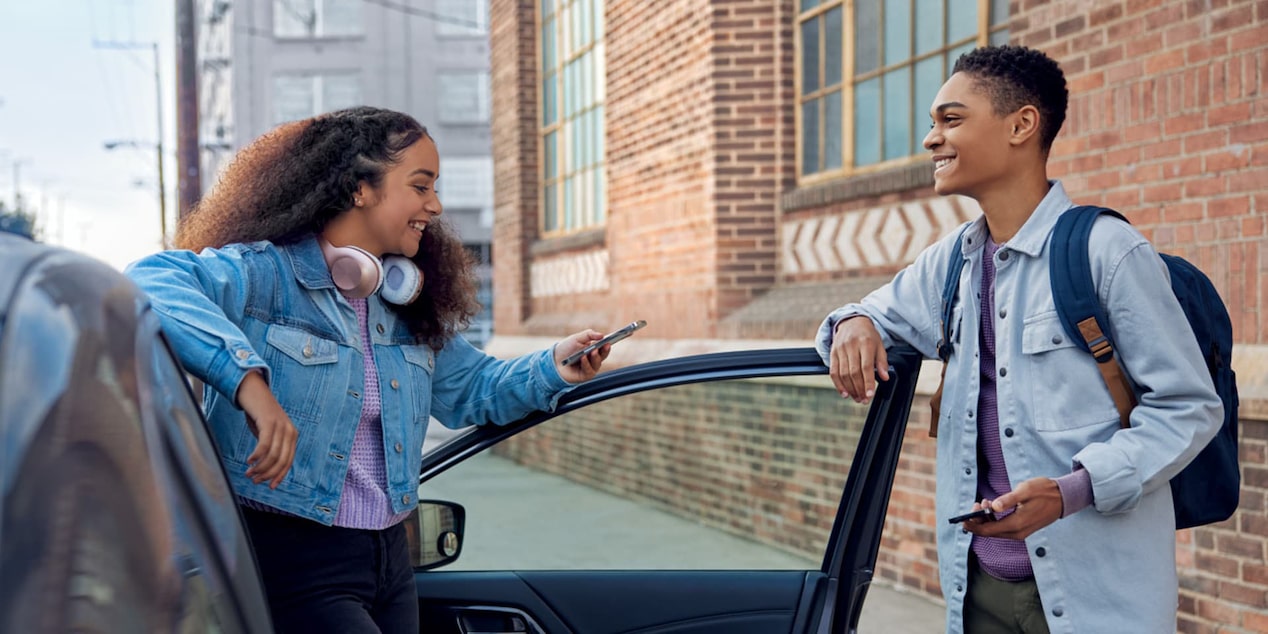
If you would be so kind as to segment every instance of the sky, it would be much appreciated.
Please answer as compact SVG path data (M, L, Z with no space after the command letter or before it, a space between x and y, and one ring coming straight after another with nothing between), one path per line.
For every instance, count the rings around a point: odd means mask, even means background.
M36 210L40 240L86 253L120 269L136 259L161 249L156 141L159 137L152 43L158 42L162 105L163 148L169 234L176 218L174 4L173 0L0 0L0 198L10 207L14 201L15 165L24 207ZM124 42L142 45L136 50L103 49L99 44ZM138 145L107 150L104 144L117 141Z

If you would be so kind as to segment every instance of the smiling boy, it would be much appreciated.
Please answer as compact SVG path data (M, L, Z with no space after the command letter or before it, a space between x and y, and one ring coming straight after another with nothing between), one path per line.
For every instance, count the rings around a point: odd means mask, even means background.
M1169 481L1214 436L1223 411L1189 326L1171 289L1164 263L1146 239L1127 223L1102 217L1095 223L1089 244L1091 271L1116 341L1120 362L1138 390L1130 428L1120 430L1118 413L1094 361L1064 333L1050 289L1048 241L1057 216L1074 206L1059 182L1047 178L1046 159L1065 118L1068 95L1062 69L1043 53L1018 46L982 47L962 56L931 106L932 128L923 143L934 161L934 190L940 195L965 195L978 201L984 215L926 249L887 285L827 316L816 344L841 395L866 403L875 393L875 372L888 381L886 347L903 342L936 359L943 288L954 243L959 240L964 257L938 423L936 508L940 581L947 605L947 632L1174 632L1178 596L1173 512ZM998 517L952 525L944 519L986 506Z

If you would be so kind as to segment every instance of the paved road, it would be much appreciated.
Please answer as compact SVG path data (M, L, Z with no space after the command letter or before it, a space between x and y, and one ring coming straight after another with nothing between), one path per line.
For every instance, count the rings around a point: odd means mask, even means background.
M729 535L664 512L493 456L481 455L425 484L421 497L459 502L467 508L466 540L460 560L445 569L457 570L532 569L816 569L820 563L767 546ZM924 597L876 584L869 591L859 627L861 633L931 634L943 631L943 606Z

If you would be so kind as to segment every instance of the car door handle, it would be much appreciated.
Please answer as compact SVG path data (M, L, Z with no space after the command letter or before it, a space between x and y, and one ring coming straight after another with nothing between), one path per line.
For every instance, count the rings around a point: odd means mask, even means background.
M464 606L458 608L458 624L461 634L545 634L539 625L527 614L520 609L495 606Z

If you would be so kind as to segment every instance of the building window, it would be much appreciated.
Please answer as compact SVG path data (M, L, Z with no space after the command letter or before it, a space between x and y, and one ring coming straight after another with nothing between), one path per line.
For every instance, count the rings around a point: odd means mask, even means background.
M436 35L442 37L477 37L486 36L488 32L488 0L436 0L435 7L437 16L434 20Z
M922 142L928 127L928 108L959 55L981 45L1007 43L1008 0L878 0L858 3L841 0L799 0L797 89L798 171L800 180L815 180L906 163L924 152Z
M604 104L606 84L603 1L599 0L539 0L541 79L540 89L542 181L540 231L543 236L559 235L602 225L606 217L605 191L606 187Z
M354 73L333 74L281 74L273 77L273 125L306 118L314 115L359 105L361 101L361 89L358 75Z
M360 36L364 33L362 13L363 0L273 0L273 25L274 35L280 38L314 38Z
M440 123L487 123L490 117L489 102L490 78L488 72L465 72L459 73L447 72L438 74L437 84L438 114Z

